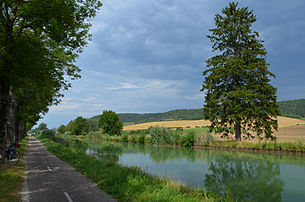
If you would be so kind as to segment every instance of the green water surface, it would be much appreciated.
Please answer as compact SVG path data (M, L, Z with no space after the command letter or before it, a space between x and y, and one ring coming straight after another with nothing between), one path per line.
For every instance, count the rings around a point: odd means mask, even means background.
M179 181L187 186L198 187L226 196L228 194L240 201L305 201L305 156L294 156L251 153L236 151L223 151L196 149L192 149L146 145L116 143L94 142L87 142L86 153L110 162L115 162L125 166L138 166L146 172L155 175L168 178Z

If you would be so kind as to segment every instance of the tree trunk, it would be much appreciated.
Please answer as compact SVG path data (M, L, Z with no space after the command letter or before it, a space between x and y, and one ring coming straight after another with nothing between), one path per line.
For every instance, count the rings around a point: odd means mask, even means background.
M4 85L6 84L2 81L0 84L0 152L1 155L5 149L7 145L6 146L7 127L7 123L9 112L9 89L8 85Z
M15 125L16 125L15 129L16 128L15 134L16 132L15 142L20 142L26 135L26 124L23 122L25 121L17 120Z
M15 142L15 135L16 137L15 129L16 111L16 97L11 88L10 90L10 94L9 113L9 117L7 125L8 133L7 133L9 141L8 144Z
M9 85L4 84L6 83L1 82L0 87L0 152L2 153L5 149L8 146L13 142L15 141L15 114L16 102L16 98Z
M241 141L241 124L239 120L238 122L236 122L234 127L235 133L235 140L237 141Z

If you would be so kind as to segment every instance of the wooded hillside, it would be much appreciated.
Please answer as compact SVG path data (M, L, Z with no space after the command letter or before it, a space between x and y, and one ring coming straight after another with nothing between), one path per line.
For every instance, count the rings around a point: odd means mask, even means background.
M131 122L135 124L140 123L159 121L182 120L198 120L203 119L203 109L178 109L162 113L146 113L142 114L134 113L123 113L119 114L120 120L126 123L127 122ZM305 118L305 99L298 99L300 100L283 101L279 102L280 109L283 117L284 116L294 118ZM99 119L100 116L94 116L96 117L92 117L92 119Z
M281 113L282 111L282 116L285 116L295 118L305 118L305 99L300 99L296 100L284 101L279 102Z

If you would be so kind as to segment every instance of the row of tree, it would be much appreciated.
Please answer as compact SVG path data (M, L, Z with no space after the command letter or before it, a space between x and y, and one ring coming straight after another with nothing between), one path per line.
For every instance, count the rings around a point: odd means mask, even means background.
M1 14L0 12L0 151L3 151L5 147L15 141L19 141L26 133L37 121L40 117L48 111L49 106L59 104L62 90L66 90L71 87L70 80L79 78L80 69L73 64L90 37L89 30L91 23L88 21L95 16L97 10L102 4L97 0L74 0L68 1L46 0L33 0L29 1L11 0L0 1Z
M101 130L102 133L105 133L109 135L120 135L121 132L123 128L123 123L120 119L118 115L114 112L110 110L110 111L104 110L106 111L103 111L102 115L100 115L98 120L94 119L86 119L82 117L81 116L76 118L75 120L71 120L65 127L65 125L61 125L56 131L62 134L63 134L68 131L75 135L85 135L89 132L93 131L97 131ZM40 124L38 128L40 128Z

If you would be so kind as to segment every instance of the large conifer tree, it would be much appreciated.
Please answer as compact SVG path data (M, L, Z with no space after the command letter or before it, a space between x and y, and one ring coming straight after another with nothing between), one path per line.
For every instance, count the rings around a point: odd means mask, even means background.
M207 36L213 44L212 50L217 54L206 61L207 69L203 73L204 78L202 90L206 92L204 110L204 117L211 121L210 129L220 133L226 136L230 133L235 133L235 140L241 140L243 134L247 137L254 137L255 132L261 138L273 138L272 132L278 128L277 119L276 119L279 114L279 108L277 102L276 89L270 83L270 77L276 77L268 69L269 64L266 61L266 50L263 45L263 41L259 39L259 33L252 30L252 23L256 22L256 17L253 12L246 7L238 8L238 3L229 3L229 6L222 9L222 14L216 14L215 19L215 28L209 30L212 34Z

